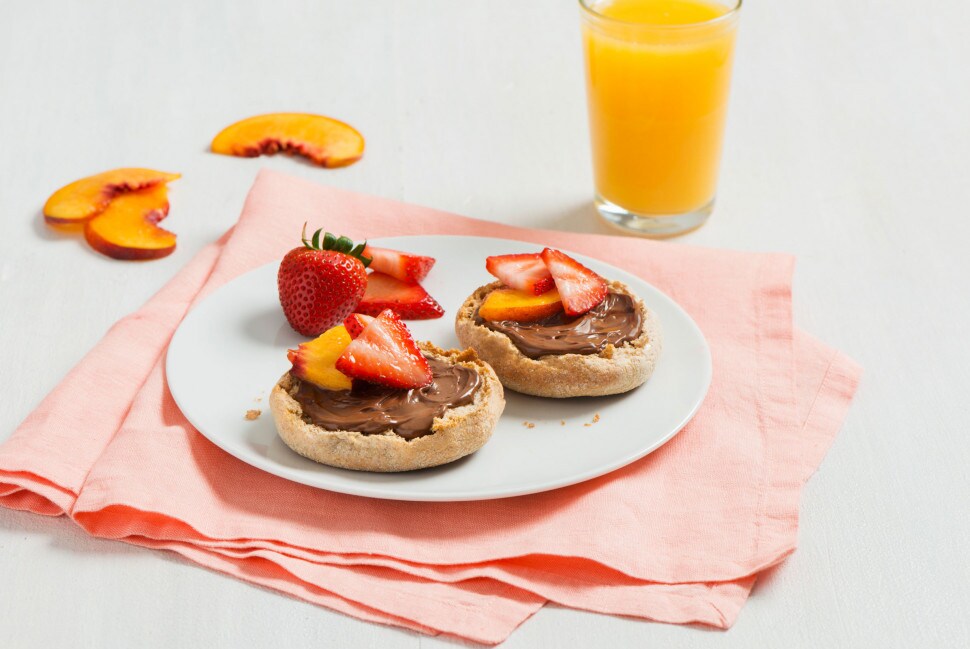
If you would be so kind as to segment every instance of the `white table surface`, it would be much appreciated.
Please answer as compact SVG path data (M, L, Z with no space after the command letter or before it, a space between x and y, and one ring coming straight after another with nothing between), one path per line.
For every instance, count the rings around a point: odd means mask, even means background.
M317 181L503 222L579 231L602 231L593 215L576 6L569 0L382 1L62 2L3 2L0 15L0 439L4 438L119 317L140 305L198 250L232 224L257 169L264 166ZM726 632L663 625L547 607L523 625L506 643L507 647L624 646L705 647L970 647L970 470L970 344L970 73L969 8L964 0L849 2L844 0L750 1L743 14L719 205L710 224L682 241L710 246L797 253L796 323L855 357L868 371L845 426L803 497L799 551L759 583L734 628ZM13 649L40 647L444 647L457 642L371 625L195 567L173 556L87 537L70 522L0 509L0 646ZM150 264L114 262L43 226L39 209L52 190L81 176L119 166L147 166L185 174L172 188L169 227L180 235L177 252ZM232 159L205 152L211 136L238 117L279 110L322 112L351 122L368 137L364 161L344 170L322 170L289 158Z

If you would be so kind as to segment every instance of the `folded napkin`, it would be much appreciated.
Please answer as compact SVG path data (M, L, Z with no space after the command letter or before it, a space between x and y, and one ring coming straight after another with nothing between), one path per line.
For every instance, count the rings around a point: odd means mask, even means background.
M177 552L191 561L367 620L497 644L547 601L570 607L673 623L698 623L726 629L734 622L759 572L783 560L796 546L799 493L835 436L857 386L860 369L848 358L791 326L791 257L713 250L637 239L515 228L316 185L273 172L259 174L236 227L204 250L142 308L118 322L0 448L0 505L71 518L92 535ZM284 255L305 220L357 238L414 234L488 235L572 250L601 259L641 276L677 300L695 318L711 345L714 368L711 390L693 422L661 449L627 467L588 482L541 494L482 502L416 503L359 498L306 487L262 472L222 452L193 429L172 401L165 381L164 356L170 336L193 303L233 277Z

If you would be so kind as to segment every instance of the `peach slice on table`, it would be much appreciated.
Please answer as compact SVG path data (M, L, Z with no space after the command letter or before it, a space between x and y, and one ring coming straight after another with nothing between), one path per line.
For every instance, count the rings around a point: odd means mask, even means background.
M352 386L352 379L336 369L336 363L352 340L350 333L342 324L328 330L310 342L300 344L296 350L288 350L287 356L292 364L291 374L326 390L350 390Z
M142 168L122 168L104 172L75 181L57 190L46 202L43 211L45 219L49 224L62 225L81 223L90 219L104 211L114 198L123 194L166 183L178 179L181 174L165 172Z
M536 295L531 292L508 288L494 290L488 294L479 309L479 314L482 319L490 321L499 321L532 322L556 314L564 309L557 289L552 289L540 295Z
M332 168L350 165L362 157L365 144L362 135L352 127L340 121L321 115L298 113L274 113L251 117L232 124L221 131L212 141L211 150L215 153L243 157L252 157L280 152L302 155L317 165Z
M157 223L167 216L169 208L166 184L157 184L141 190L123 194L113 199L100 215L86 222L84 232L86 240L96 250L108 256L118 259L132 260L153 259L166 256L175 250L176 235L159 227Z

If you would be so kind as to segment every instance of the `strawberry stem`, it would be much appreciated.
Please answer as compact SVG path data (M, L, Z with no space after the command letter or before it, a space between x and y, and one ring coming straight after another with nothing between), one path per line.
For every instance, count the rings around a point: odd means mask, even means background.
M336 251L358 259L366 268L371 263L372 259L362 254L366 246L366 240L360 244L354 244L353 240L345 236L337 236L329 232L325 232L322 228L315 231L310 239L307 238L307 223L305 222L302 229L301 238L303 245L310 250L325 251ZM322 242L321 233L323 233Z

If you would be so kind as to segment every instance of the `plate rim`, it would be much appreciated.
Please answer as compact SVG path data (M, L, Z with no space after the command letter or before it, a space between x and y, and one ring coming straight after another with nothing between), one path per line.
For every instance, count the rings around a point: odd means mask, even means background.
M704 364L703 389L691 408L667 434L645 449L565 479L551 480L525 488L494 491L487 495L477 492L465 491L442 494L417 493L399 490L389 494L385 489L364 482L352 489L344 489L333 485L325 486L302 479L270 459L257 455L242 457L217 437L208 435L185 410L169 378L171 374L171 352L183 332L183 325L199 307L242 278L260 272L270 266L278 266L279 261L271 261L233 277L191 306L180 321L165 350L165 375L166 385L177 407L196 432L234 458L258 469L287 480L314 488L348 495L379 499L413 502L468 502L482 500L492 500L536 494L576 485L611 473L635 462L655 451L681 432L697 413L707 398L713 376L713 365L710 346L700 327L685 308L664 292L642 277L605 261L566 249L560 249L581 261L589 259L633 277L647 285L681 313L702 344ZM367 240L376 245L388 245L384 242L406 239L472 239L514 243L518 245L533 243L516 239L468 235L429 234L380 237Z

